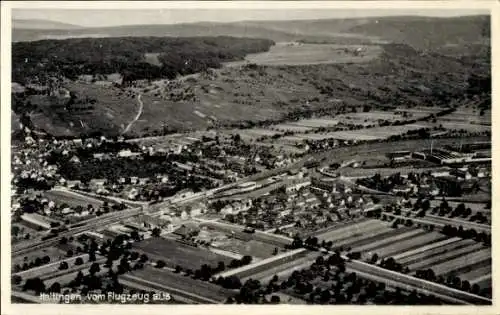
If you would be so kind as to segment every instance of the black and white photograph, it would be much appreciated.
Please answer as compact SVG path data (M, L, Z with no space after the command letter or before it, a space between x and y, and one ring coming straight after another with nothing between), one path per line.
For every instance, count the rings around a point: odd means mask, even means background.
M2 228L2 300L6 295L12 306L40 304L47 306L77 304L86 307L102 305L162 305L163 314L173 305L215 304L229 306L257 305L305 307L314 305L343 306L366 306L493 306L492 169L492 6L447 7L377 6L375 1L349 8L315 5L296 7L287 2L253 6L223 3L177 6L117 1L100 8L98 2L73 8L63 0L60 5L2 3L2 35L7 35L8 47L2 47Z

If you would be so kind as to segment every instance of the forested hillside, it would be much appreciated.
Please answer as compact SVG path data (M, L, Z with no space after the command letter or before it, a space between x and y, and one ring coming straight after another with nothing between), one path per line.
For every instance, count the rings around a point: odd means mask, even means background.
M118 38L90 38L59 40L48 40L29 42L14 43L12 47L12 80L23 84L35 79L43 81L44 77L57 76L63 76L70 79L74 79L81 75L88 74L92 75L101 74L119 73L125 76L124 80L153 79L162 77L173 78L179 74L183 75L220 67L222 61L242 60L246 54L267 51L274 42L266 39L255 39L224 37L204 37L182 38L156 37L122 37ZM148 63L145 58L145 53L157 53L160 65Z

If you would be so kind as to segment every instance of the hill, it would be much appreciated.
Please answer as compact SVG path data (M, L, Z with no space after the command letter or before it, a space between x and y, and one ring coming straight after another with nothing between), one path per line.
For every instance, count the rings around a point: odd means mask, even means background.
M54 21L38 19L12 19L12 29L29 29L34 30L32 29L45 30L71 30L84 28L82 26Z
M381 41L406 44L418 49L436 49L443 46L447 46L480 43L489 38L490 16L472 16L445 18L414 16L397 17L380 17L341 19L302 20L286 21L246 21L227 23L214 23L210 22L166 25L130 25L111 27L54 30L24 29L13 28L13 41L30 41L44 39L59 39L75 37L112 37L135 36L164 36L181 37L204 36L225 36L255 38L267 38L276 42L289 41L302 41L342 43L350 43L354 44Z
M128 131L129 136L136 136L231 125L252 124L269 120L278 120L298 112L335 112L365 106L380 108L429 104L445 107L473 102L491 108L491 69L489 16L473 16L452 18L394 17L337 20L240 22L234 23L202 23L175 25L130 26L94 29L37 31L41 34L56 34L72 36L94 33L95 37L128 33L125 38L95 38L23 42L13 44L13 78L22 82L24 77L36 78L39 83L46 73L49 80L55 74L58 85L73 95L70 107L65 99L59 111L53 108L61 101L56 97L31 90L14 98L13 108L20 117L28 116L36 127L56 135L79 135L97 132L112 135L121 133L137 114L138 107L144 110ZM335 44L316 47L312 44L283 46L274 56L283 60L281 53L301 57L307 49L323 50L328 62L321 64L277 63L272 66L249 64L213 70L227 61L240 60L247 54L267 50L272 42L255 38L259 36L282 41L297 41ZM127 79L150 79L133 83L134 94L127 87L76 80L79 75L89 74L93 81L114 72L119 72ZM205 34L231 34L235 37L220 37L216 40L199 37L174 39L141 37L142 34L197 36ZM372 52L370 56L344 56L358 52L359 46L350 47L347 43L364 44L361 54ZM317 55L318 62L324 56ZM176 73L182 77L173 79Z

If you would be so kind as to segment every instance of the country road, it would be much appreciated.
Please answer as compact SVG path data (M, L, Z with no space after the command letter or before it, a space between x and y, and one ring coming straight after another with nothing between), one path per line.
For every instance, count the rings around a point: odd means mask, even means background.
M137 99L137 100L139 104L139 109L137 114L134 118L126 127L121 133L122 135L128 132L134 123L139 119L142 114L144 105L141 99L142 94L138 94Z

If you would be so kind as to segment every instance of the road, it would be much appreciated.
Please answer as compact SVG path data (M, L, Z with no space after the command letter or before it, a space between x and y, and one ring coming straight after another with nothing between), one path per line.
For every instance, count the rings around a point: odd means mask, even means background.
M142 207L138 208L130 209L110 213L85 221L83 226L71 228L64 232L58 234L58 236L47 240L41 240L41 238L33 239L32 241L15 244L12 249L12 256L19 256L31 251L38 249L43 248L57 244L62 237L69 237L79 233L94 229L115 223L120 221L137 215L142 212Z
M134 123L139 119L142 114L143 110L143 103L141 99L142 94L138 94L137 99L139 105L139 109L137 114L134 118L126 127L121 133L122 135L128 132Z

